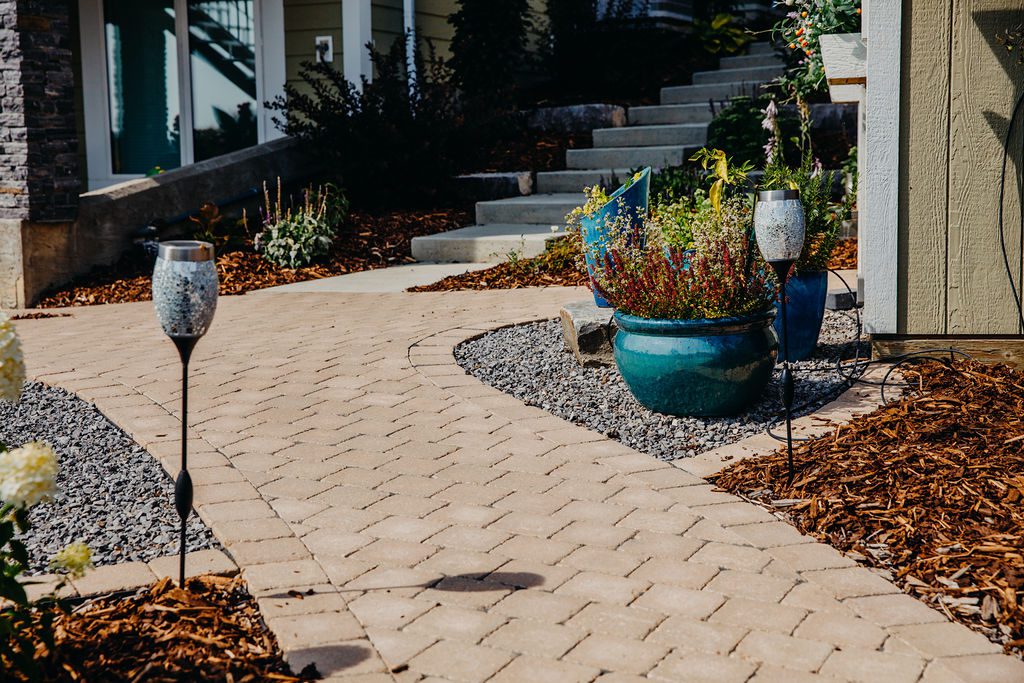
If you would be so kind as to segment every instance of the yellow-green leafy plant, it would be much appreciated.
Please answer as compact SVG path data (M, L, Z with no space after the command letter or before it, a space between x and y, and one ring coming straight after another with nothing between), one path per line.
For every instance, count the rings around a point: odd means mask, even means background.
M59 468L58 456L48 443L34 442L10 449L0 441L0 670L30 681L43 680L41 662L54 648L54 620L67 606L55 597L69 579L81 576L91 565L91 554L86 544L75 542L55 554L50 563L51 569L63 575L48 597L35 601L29 599L25 587L34 584L19 577L29 568L28 551L18 536L30 530L29 510L36 505L50 500L56 491L56 479ZM0 400L15 402L20 399L25 373L20 343L13 325L5 314L0 313Z
M709 172L712 183L708 193L711 204L716 213L721 213L723 202L729 188L741 186L747 182L748 176L753 167L749 161L737 165L722 149L714 149L702 148L689 160L699 162L704 170Z
M280 179L277 181L276 195L272 197L267 185L263 184L264 204L262 209L263 229L255 238L255 247L268 261L282 267L294 269L307 266L330 251L339 224L347 211L348 205L341 192L333 185L306 188L302 194L302 201L296 207L285 201L282 192Z

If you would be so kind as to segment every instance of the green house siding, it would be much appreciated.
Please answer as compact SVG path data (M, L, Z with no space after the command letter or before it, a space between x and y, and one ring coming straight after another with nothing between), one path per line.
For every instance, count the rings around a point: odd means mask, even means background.
M342 15L341 0L284 0L286 74L288 84L299 84L299 73L301 62L314 60L315 37L325 35L333 36L334 59L332 64L339 70L343 68L342 55L343 50L342 37Z

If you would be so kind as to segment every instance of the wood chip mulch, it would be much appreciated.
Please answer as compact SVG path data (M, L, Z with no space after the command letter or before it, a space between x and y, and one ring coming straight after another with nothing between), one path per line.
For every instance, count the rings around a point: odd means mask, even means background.
M717 485L786 515L798 529L836 547L860 562L889 571L903 590L1004 645L1006 652L1024 654L1024 374L1004 365L989 365L967 360L951 362L930 361L901 370L915 392L836 429L832 435L800 445L796 452L797 469L793 486L786 486L786 462L783 452L735 463L713 479Z
M560 242L552 246L546 254L528 259L511 260L486 269L447 277L435 283L409 288L409 292L427 292L500 289L516 289L526 287L569 286L587 286L588 278L575 263L575 252L566 244Z
M275 638L263 624L256 603L239 577L202 576L189 580L185 591L169 579L161 580L149 588L126 598L108 597L85 603L69 614L57 617L54 651L42 660L45 671L44 680L56 682L118 682L141 681L165 683L214 682L254 683L266 681L293 683L317 678L316 672L310 671L294 676L283 659ZM25 680L12 673L5 672L17 680Z
M324 262L305 268L293 270L273 265L251 250L239 250L222 253L217 259L221 295L236 295L264 288L412 262L411 241L413 237L438 233L472 224L472 215L466 208L378 212L353 211L337 237L331 253ZM151 269L125 262L116 266L100 270L42 298L37 305L41 308L50 308L144 301L151 300Z
M857 249L857 238L838 241L834 249L829 262L829 268L837 270L849 270L856 269L858 264Z

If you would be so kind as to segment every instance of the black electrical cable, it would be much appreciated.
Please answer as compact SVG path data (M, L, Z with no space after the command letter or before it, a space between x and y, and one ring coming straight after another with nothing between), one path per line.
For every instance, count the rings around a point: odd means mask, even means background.
M998 223L1000 243L1004 266L1013 296L1018 315L1019 332L1024 333L1024 307L1022 307L1021 294L1018 290L1010 264L1007 249L1005 235L1004 209L1007 169L1010 153L1010 144L1015 126L1024 106L1024 93L1018 99L1014 107L1004 140L1004 150L1000 183L998 214ZM1024 187L1021 192L1022 232L1021 240L1024 244Z

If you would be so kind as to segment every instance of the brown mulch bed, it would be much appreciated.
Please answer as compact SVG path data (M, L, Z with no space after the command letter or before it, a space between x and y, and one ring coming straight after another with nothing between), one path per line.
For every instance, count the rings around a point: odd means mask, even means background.
M566 150L593 146L591 134L547 133L536 131L527 131L521 138L503 141L487 152L485 157L473 172L553 171L566 170Z
M833 251L829 264L829 268L839 270L856 269L858 264L857 253L857 239L853 238L839 241Z
M411 239L417 236L433 234L473 224L470 210L461 207L426 210L377 212L353 211L335 240L333 251L324 262L305 268L293 270L273 265L251 250L237 250L221 254L217 259L221 295L236 295L264 288L411 262ZM37 307L49 308L143 301L151 300L151 270L126 261L116 266L99 270L43 297Z
M528 287L567 286L587 286L588 278L577 266L575 249L568 240L562 239L550 246L545 254L534 258L510 260L487 269L447 277L435 283L409 288L409 292L430 292L468 290L513 289Z
M904 377L917 391L838 428L829 436L803 444L797 449L795 483L787 485L786 460L782 452L733 464L713 479L717 485L785 514L798 529L836 547L865 564L888 570L903 590L981 632L1014 654L1024 654L1024 374L1004 365L989 365L967 360L947 363L932 360L903 370Z
M101 681L217 682L252 683L267 681L283 683L315 679L315 671L294 676L283 659L276 640L263 623L255 600L246 590L240 578L205 576L188 580L186 591L167 578L127 598L109 597L85 603L70 614L58 617L54 652L45 662L44 680L57 682L74 681L88 682Z

